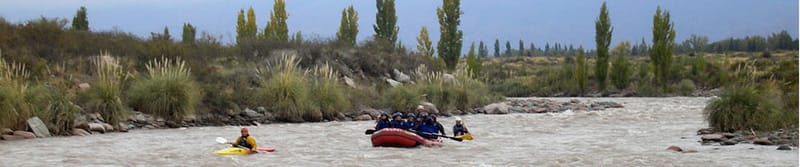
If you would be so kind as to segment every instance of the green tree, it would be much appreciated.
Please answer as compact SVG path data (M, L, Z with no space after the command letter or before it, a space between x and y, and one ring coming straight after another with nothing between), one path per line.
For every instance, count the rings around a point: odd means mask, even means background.
M83 6L81 6L76 13L72 21L72 28L73 30L84 31L89 31L89 23L87 17L87 12L85 7Z
M499 57L500 55L500 48L499 39L496 39L494 45L494 57Z
M598 85L601 91L605 91L607 80L608 69L609 65L609 55L608 51L612 36L613 30L609 16L607 7L606 2L603 2L600 12L599 16L595 22L596 34L595 38L596 42L596 47L597 59L595 67L595 76L597 79Z
M475 52L475 47L474 42L473 42L470 47L467 57L466 64L467 62L467 72L468 70L470 76L474 78L476 78L480 77L481 65L482 67L481 63L480 58L478 58Z
M240 9L240 10L237 16L237 21L236 30L237 34L236 39L237 44L241 44L247 37L246 38L247 31L246 22L243 9Z
M428 58L433 58L434 50L431 40L429 38L428 32L426 27L424 26L420 29L420 34L418 38L417 36L417 43L418 41L417 48L418 52L422 55Z
M584 50L581 45L578 49L578 55L576 59L575 78L577 82L576 82L580 92L580 95L583 96L586 88L587 88L588 80L587 68L586 59L584 56Z
M488 49L486 45L485 45L483 41L481 41L479 42L478 53L479 57L484 58L486 58L488 55Z
M649 48L644 38L643 39L642 37L641 42L637 48L637 49L639 53L638 55L644 55L649 54Z
M438 50L438 55L444 59L447 69L453 71L456 66L461 53L463 33L459 28L460 22L460 16L462 13L460 7L460 0L443 0L443 3L441 7L437 8L437 14L440 25L440 39L437 46Z
M339 29L337 33L337 40L345 46L352 47L356 46L357 35L359 30L358 29L358 13L351 4L350 6L344 9L343 8L341 21Z
M529 57L535 56L535 55L538 50L535 46L534 43L530 43L529 49L529 53L528 56L531 56Z
M701 36L694 34L692 34L685 42L684 40L684 44L687 50L696 55L697 54L705 51L705 47L708 45L708 41L709 41L707 36Z
M182 42L186 44L193 44L195 40L196 34L196 28L192 25L189 23L185 23L183 27L182 38Z
M297 31L291 40L293 43L299 45L303 43L303 36L301 31Z
M268 22L262 35L262 38L284 42L288 42L289 37L288 32L288 26L286 22L288 16L285 9L285 0L275 0L274 2L273 9L270 13L270 21Z
M625 89L629 84L630 79L633 71L632 66L628 61L628 56L632 55L631 54L631 45L629 41L624 41L617 44L618 45L611 50L612 55L616 55L618 57L614 61L612 65L610 74L610 78L612 82L617 89Z
M797 46L793 43L791 35L786 31L784 30L779 33L774 33L767 39L770 46L770 50L791 50L796 48Z
M524 44L523 40L519 40L519 47L518 56L522 56L526 55L523 53L525 53Z
M376 14L376 22L373 26L375 33L375 39L382 43L385 43L384 46L393 46L397 41L397 36L400 28L396 25L397 21L397 16L395 10L395 0L376 0L377 13Z
M654 72L657 85L661 86L662 90L666 90L667 81L666 80L670 74L669 68L670 69L673 59L675 32L673 23L670 20L670 16L669 12L658 7L656 13L653 18L653 43L649 53L651 61L654 67Z
M511 46L510 41L506 41L506 45L505 43L506 47L505 56L509 56L508 57L512 56L512 50Z
M247 15L247 20L245 24L245 36L249 39L255 39L257 32L256 17L254 11L252 7L251 6L248 10Z
M161 33L162 37L161 35L162 38L160 39L167 41L172 41L171 35L170 35L168 27L165 26L165 27L162 34Z

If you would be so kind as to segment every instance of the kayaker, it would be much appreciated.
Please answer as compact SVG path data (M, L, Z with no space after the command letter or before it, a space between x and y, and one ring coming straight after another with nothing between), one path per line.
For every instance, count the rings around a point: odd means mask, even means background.
M254 137L250 136L247 128L242 128L241 131L241 136L238 137L232 144L233 147L242 147L247 148L251 150L251 152L256 152L257 145Z
M403 114L400 112L396 112L392 114L393 119L390 123L390 128L404 128L404 123L403 118L402 120Z
M464 135L469 133L468 129L467 129L462 120L460 117L456 117L455 120L455 125L453 126L454 136L459 136Z
M377 131L385 128L389 128L391 125L391 124L388 117L388 113L384 112L382 112L378 120L377 121L377 125L376 123L375 130Z
M406 117L407 119L405 120L403 129L407 130L410 129L414 128L414 127L416 124L416 115L413 113L407 113Z

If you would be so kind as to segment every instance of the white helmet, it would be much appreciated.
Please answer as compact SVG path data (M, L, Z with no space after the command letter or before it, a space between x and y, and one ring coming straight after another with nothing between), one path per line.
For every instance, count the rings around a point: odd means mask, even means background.
M455 117L455 121L461 121L463 120L459 117Z

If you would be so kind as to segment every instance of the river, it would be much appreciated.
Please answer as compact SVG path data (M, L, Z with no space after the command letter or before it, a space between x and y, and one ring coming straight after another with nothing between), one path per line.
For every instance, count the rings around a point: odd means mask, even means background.
M541 114L471 115L461 116L476 139L469 141L460 142L444 139L444 147L407 149L372 147L368 136L363 134L364 130L374 126L372 121L287 124L273 124L249 127L251 133L258 141L259 146L277 148L276 152L242 156L221 156L209 153L227 146L215 142L215 137L224 137L230 140L238 135L239 127L197 127L177 129L135 130L128 133L114 133L81 137L57 137L15 141L0 141L0 166L798 166L798 152L795 146L792 151L778 151L776 146L763 146L748 144L740 144L733 146L701 146L696 131L707 126L701 114L707 98L674 97L674 98L578 98L585 101L613 101L622 103L625 108L600 111ZM664 150L672 144L698 153L681 153ZM454 123L453 118L440 118L440 122L449 127ZM569 101L565 98L554 98L558 101ZM447 127L448 135L452 129Z

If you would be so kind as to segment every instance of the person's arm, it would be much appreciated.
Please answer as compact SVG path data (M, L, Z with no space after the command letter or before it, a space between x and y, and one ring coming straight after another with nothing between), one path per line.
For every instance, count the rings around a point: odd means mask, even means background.
M441 123L437 123L437 126L442 135L446 135L445 129L444 128L442 124Z
M251 150L254 151L256 151L257 147L256 142L254 138L255 137L249 136L248 135L247 142L252 146Z
M237 137L232 143L231 141L232 147L237 147L238 143L239 145L240 137Z

